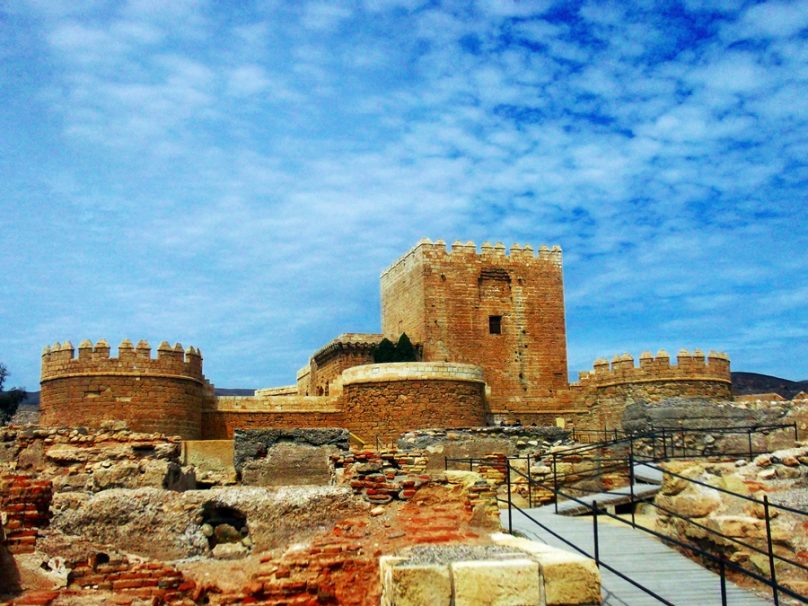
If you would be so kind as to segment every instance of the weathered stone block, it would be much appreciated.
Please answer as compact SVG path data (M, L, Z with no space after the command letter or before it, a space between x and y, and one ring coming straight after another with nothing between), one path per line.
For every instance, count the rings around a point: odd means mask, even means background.
M502 533L496 533L491 535L495 543L515 548L527 553L539 564L543 597L543 603L549 606L565 606L601 603L601 588L600 573L594 561L583 556L544 544Z
M383 587L382 600L382 606L449 606L452 602L452 585L450 571L446 564L401 564L402 558L386 556L380 559L380 569Z
M201 441L183 441L182 446L182 461L184 465L194 465L199 475L211 476L222 479L222 481L234 481L236 473L233 463L234 455L234 440L203 440Z
M347 452L349 448L349 433L346 429L330 428L311 428L309 429L256 429L252 430L238 429L234 431L234 464L236 471L240 473L244 465L249 461L266 457L270 449L281 443L287 443L317 447L330 446L333 451L340 451Z
M454 606L538 606L541 602L539 564L530 558L519 559L454 562L450 566L454 591Z

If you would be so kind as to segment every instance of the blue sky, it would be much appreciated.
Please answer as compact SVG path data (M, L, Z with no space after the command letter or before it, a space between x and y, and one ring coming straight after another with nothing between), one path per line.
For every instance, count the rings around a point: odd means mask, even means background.
M37 388L41 348L56 341L147 339L155 346L164 339L202 348L207 376L220 387L259 387L288 384L313 351L341 332L375 332L379 329L378 273L421 238L561 245L564 251L570 371L587 370L596 357L631 351L701 347L729 351L735 369L808 380L808 195L808 1L615 2L358 0L341 2L84 1L17 0L0 3L0 251L4 266L0 303L0 358L12 372L9 383Z

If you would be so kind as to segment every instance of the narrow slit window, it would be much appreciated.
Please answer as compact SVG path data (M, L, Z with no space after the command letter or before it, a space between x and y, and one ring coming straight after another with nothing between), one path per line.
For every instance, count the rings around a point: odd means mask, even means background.
M489 334L502 334L502 326L501 322L502 320L502 316L497 315L489 316Z

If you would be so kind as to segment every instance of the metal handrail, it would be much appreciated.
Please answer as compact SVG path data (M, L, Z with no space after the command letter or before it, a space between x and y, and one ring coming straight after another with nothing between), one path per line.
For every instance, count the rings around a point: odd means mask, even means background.
M605 568L667 606L675 606L675 605L648 588L644 586L624 573L616 569L602 560L599 555L597 537L594 544L596 550L594 555L589 553L534 518L524 510L514 504L509 499L508 503L528 519L572 548L581 554L595 561L597 566Z
M769 432L776 430L793 429L796 441L798 437L798 426L795 422L787 424L769 424L740 426L729 428L706 427L708 428L652 426L647 430L635 432L623 432L625 437L608 440L597 443L590 443L559 450L553 453L559 455L569 455L581 452L585 452L598 448L606 448L620 444L646 439L653 440L660 437L664 438L673 437L677 434L682 435L704 433L745 434L751 435L757 433ZM749 451L753 450L750 443Z
M623 524L630 525L634 528L652 535L666 542L698 554L718 564L721 571L727 566L772 588L776 592L782 593L804 603L808 603L808 597L802 595L765 577L747 569L734 562L728 561L721 556L717 556L690 543L686 543L650 529L636 525L606 511L598 509L598 513L602 514ZM595 508L585 501L579 498L556 489L556 494L583 505L595 516ZM553 487L534 481L538 485L546 489L553 490ZM524 513L519 507L513 504L509 493L509 505ZM513 472L526 477L518 470L511 468ZM530 520L538 523L532 516L528 516ZM773 552L769 551L765 553L771 557ZM546 529L544 525L539 525ZM718 533L721 537L725 536Z
M721 574L722 604L726 604L725 583L724 575L726 566L765 585L772 589L775 605L779 604L778 592L807 604L808 598L778 583L776 579L775 559L803 570L808 570L806 566L773 552L769 508L773 507L779 510L806 516L808 512L784 505L769 503L767 495L761 500L699 481L665 469L655 464L660 459L657 455L657 440L662 439L662 458L706 458L756 455L753 448L752 434L792 428L796 439L798 435L797 423L715 428L655 427L650 431L627 434L623 437L610 440L578 446L547 453L543 458L552 458L552 487L513 467L510 460L527 460L529 469L531 456L500 459L445 459L446 469L449 461L468 461L471 470L474 461L504 468L508 490L508 512L509 528L512 532L512 520L511 509L515 508L529 519L585 555L591 556L542 524L511 501L511 473L525 478L528 485L528 501L532 504L532 492L534 485L555 494L556 510L560 496L584 505L597 519L598 511L596 502L591 506L581 499L561 490L558 484L570 477L575 477L577 481L587 480L624 467L620 464L603 466L602 462L626 461L626 458L606 456L590 459L591 467L585 470L569 472L559 475L557 469L559 460L576 457L596 449L604 450L621 446L629 451L627 459L630 491L624 494L631 497L631 504L635 504L634 483L634 462L640 462L649 467L693 483L763 506L766 525L767 551L713 530L654 503L658 509L732 542L768 556L770 573L768 578L690 543L686 543L644 527L639 529L666 542L687 550L717 564ZM747 434L749 449L743 453L688 453L684 437L695 433ZM635 455L635 443L650 440L652 455ZM611 567L603 566L667 604L669 603ZM631 522L604 511L604 515L636 528L633 510ZM597 522L595 518L595 560L598 561ZM675 440L680 436L682 453L677 457ZM671 451L667 452L669 438Z

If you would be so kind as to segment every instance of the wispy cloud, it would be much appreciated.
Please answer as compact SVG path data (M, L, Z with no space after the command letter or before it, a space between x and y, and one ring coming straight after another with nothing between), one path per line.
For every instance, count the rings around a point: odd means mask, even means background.
M560 244L565 248L571 368L587 368L594 357L628 349L730 348L735 367L803 378L806 256L806 135L808 60L804 37L808 7L805 1L748 3L690 2L662 6L610 3L385 1L269 3L251 9L201 1L72 4L31 0L2 7L0 17L14 34L0 50L9 69L0 74L3 122L11 136L1 143L0 186L13 234L0 249L11 260L0 311L9 326L0 355L30 386L36 383L37 350L49 340L90 337L190 340L205 350L208 373L218 384L257 386L289 382L310 351L341 331L379 329L377 274L420 237ZM764 345L762 336L779 326L776 348Z

